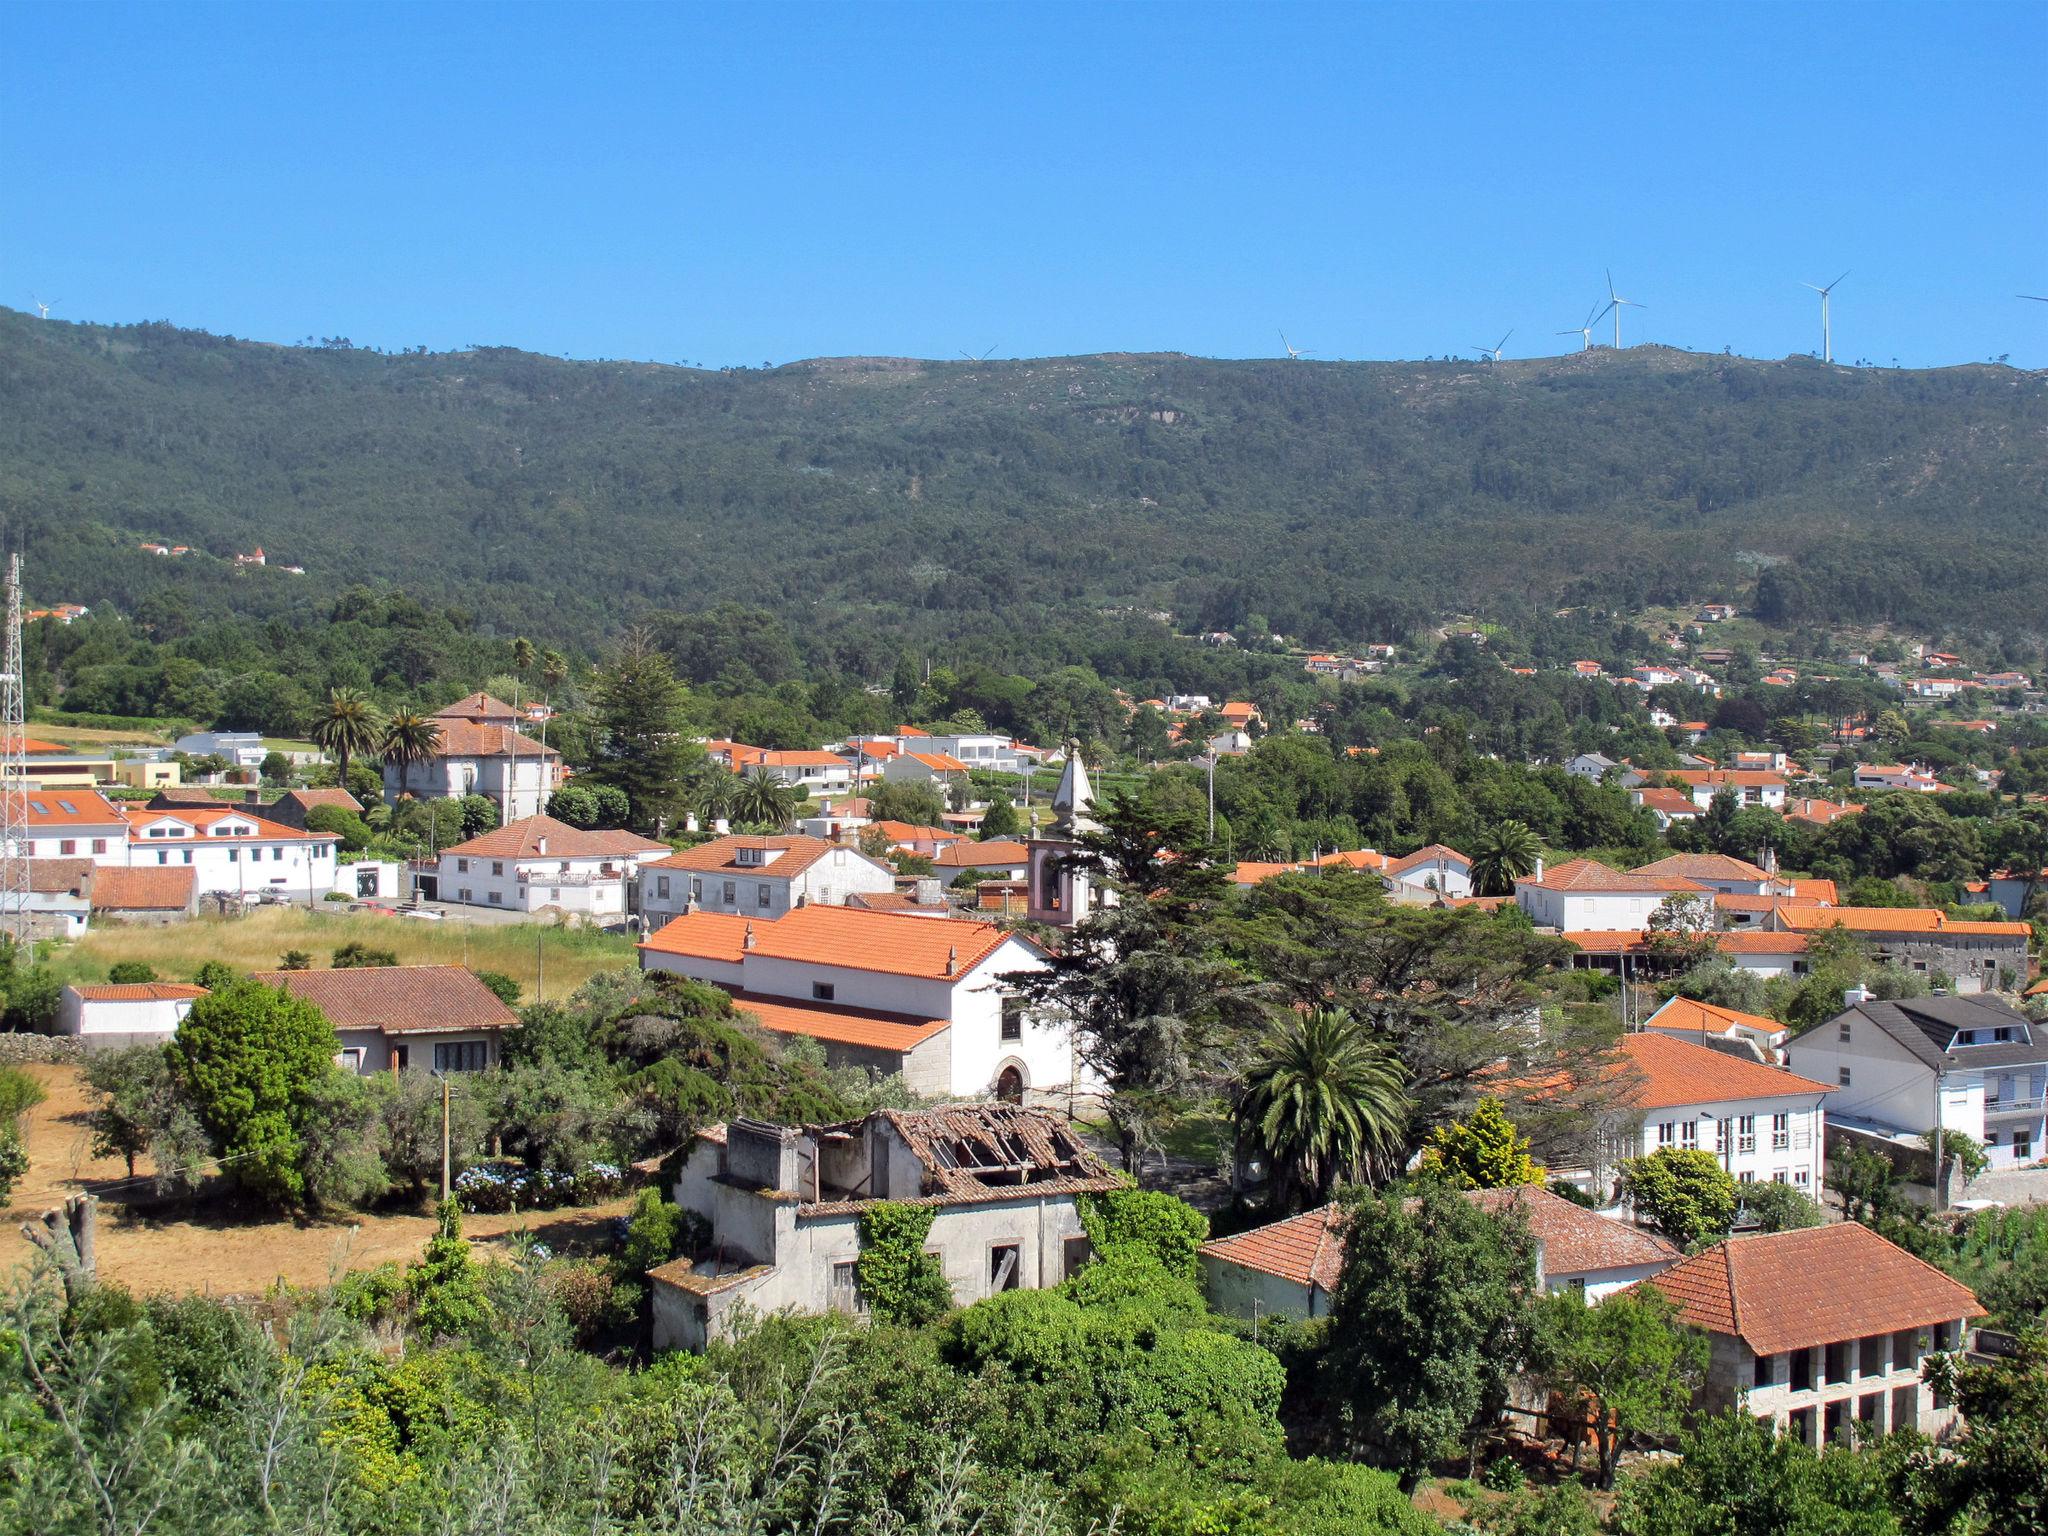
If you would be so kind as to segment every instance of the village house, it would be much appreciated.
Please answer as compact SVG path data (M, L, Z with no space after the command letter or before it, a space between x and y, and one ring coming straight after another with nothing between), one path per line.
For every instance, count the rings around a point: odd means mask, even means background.
M956 785L965 785L970 766L950 753L905 750L890 758L883 766L882 780L889 783L922 783L934 785L943 794Z
M809 836L761 836L731 835L639 865L638 910L649 932L688 910L755 916L772 920L807 904L841 905L854 893L892 891L894 871L853 848Z
M1575 859L1546 872L1541 859L1532 874L1515 880L1515 900L1534 925L1564 931L1643 930L1660 905L1675 895L1702 895L1708 887L1684 877L1623 873L1595 860Z
M1900 790L1918 793L1942 793L1948 790L1930 771L1918 765L1860 765L1854 769L1853 784L1857 790Z
M824 800L811 814L798 819L797 827L803 834L829 841L853 841L871 822L869 801L860 797L835 797Z
M1837 926L1862 938L1876 961L1933 977L1945 976L1955 992L1966 995L1987 991L2016 990L2028 980L2031 926L2019 921L1960 921L1935 908L1875 908L1786 904L1769 912L1764 927L1810 937Z
M156 981L147 983L69 984L60 991L55 1028L60 1035L82 1038L93 1049L113 1049L136 1044L160 1044L171 1037L197 1000L208 995L206 988L189 984Z
M361 1074L412 1069L445 1073L480 1071L499 1063L503 1032L519 1027L518 1016L468 968L449 965L412 965L253 973L251 979L314 1004L335 1028L340 1044L336 1064Z
M492 696L479 691L431 716L441 733L433 756L422 764L383 764L384 796L393 804L407 795L417 799L456 799L475 793L497 804L502 821L509 823L540 815L562 780L560 753L520 733L520 712Z
M1632 802L1651 811L1657 822L1660 832L1668 832L1674 824L1696 820L1702 814L1701 809L1686 790L1664 787L1637 787L1628 791Z
M423 877L423 894L448 902L525 912L560 911L598 922L623 921L637 898L636 875L641 862L669 854L669 846L620 830L582 830L545 815L524 818L441 851L435 877ZM435 890L424 891L424 878L435 879Z
M1938 1438L1955 1427L1957 1412L1921 1376L1928 1355L1962 1348L1970 1320L1983 1311L1971 1290L1855 1221L1730 1239L1682 1261L1649 1281L1675 1304L1681 1320L1708 1333L1711 1356L1700 1401L1710 1410L1747 1412L1810 1447L1910 1428Z
M1765 895L1780 892L1781 883L1770 871L1744 860L1725 855L1707 853L1703 854L1675 854L1629 871L1634 876L1654 878L1674 877L1689 880L1714 892L1736 895Z
M915 738L907 744L924 753L950 756L970 768L986 769L1008 773L1020 773L1039 765L1046 755L1042 750L1017 741L1002 732L933 734Z
M1564 764L1566 774L1596 783L1600 782L1612 771L1622 766L1618 761L1601 753L1591 752L1577 755Z
M260 734L255 732L206 731L187 734L174 742L175 751L195 758L212 756L222 758L233 768L258 769L268 752Z
M326 807L352 815L362 815L363 807L348 790L340 788L286 789L274 799L256 807L267 820L301 831L308 831L307 818L314 809Z
M133 809L122 814L127 826L127 863L133 867L190 867L199 896L232 897L243 903L262 898L311 903L334 888L338 839L334 834L306 832L275 823L235 805L218 803L210 807L184 806L171 810Z
M1459 898L1472 895L1471 860L1456 849L1433 843L1402 858L1387 860L1378 867L1390 895L1398 901L1433 901L1439 898Z
M1825 1157L1825 1101L1834 1086L1755 1059L1671 1033L1647 1031L1625 1035L1615 1050L1614 1070L1624 1108L1600 1127L1599 1169L1610 1169L1625 1159L1669 1149L1710 1151L1737 1182L1783 1182L1813 1197L1820 1191Z
M2048 1090L2048 1043L2025 1016L1993 999L1954 996L1878 1001L1855 988L1847 996L1842 1014L1789 1040L1785 1057L1793 1069L1836 1086L1831 1110L1840 1122L1887 1136L1922 1136L1939 1126L1977 1140L1994 1168L2027 1164L2048 1150L2044 1111Z
M73 939L88 931L91 914L91 889L96 866L90 858L42 858L27 860L28 887L22 910L27 916L29 934L35 938Z
M1663 770L1661 775L1668 783L1685 788L1701 811L1710 809L1716 796L1725 790L1731 794L1740 806L1784 810L1788 787L1785 776L1774 771L1710 768L1698 769Z
M1345 1258L1343 1208L1330 1204L1294 1217L1207 1242L1199 1249L1205 1292L1218 1312L1254 1321L1262 1318L1309 1319L1328 1316ZM1616 1290L1660 1272L1678 1259L1679 1251L1663 1239L1570 1202L1536 1185L1519 1188L1465 1191L1464 1198L1488 1211L1520 1210L1537 1242L1537 1285L1547 1291L1575 1290L1594 1303Z
M22 850L27 858L89 858L96 864L127 865L129 824L121 809L95 790L74 789L62 791L34 791L26 796L28 819Z
M1713 1041L1734 1041L1748 1046L1758 1060L1775 1064L1782 1060L1781 1049L1789 1037L1788 1029L1776 1020L1676 995L1663 1004L1640 1025L1643 1031L1667 1034L1704 1044Z
M1013 839L992 839L984 841L961 841L947 844L933 857L934 873L944 885L951 886L965 872L973 870L1005 880L1022 880L1028 868L1029 852L1026 843Z
M193 868L182 866L95 866L89 889L92 920L140 926L159 926L189 918L197 912L198 888Z
M831 1062L902 1074L911 1091L928 1096L1067 1101L1100 1091L1100 1083L1078 1058L1067 1026L1035 1017L1001 979L1007 973L1037 970L1045 964L1044 951L1028 938L979 921L934 919L842 906L808 905L773 921L706 911L686 913L653 932L639 945L642 970L677 974L721 986L767 1030L818 1039Z
M957 842L966 841L965 835L956 831L885 819L870 823L868 828L886 840L891 852L914 854L933 859L944 848Z
M1076 1204L1081 1196L1113 1191L1122 1181L1054 1115L1008 1105L976 1105L914 1111L884 1110L838 1125L784 1126L741 1118L705 1129L691 1143L673 1186L674 1203L704 1219L710 1231L701 1257L679 1259L650 1270L654 1349L702 1349L712 1339L727 1337L737 1316L775 1312L862 1314L868 1309L857 1278L863 1211L881 1200L925 1206L934 1214L922 1246L939 1260L956 1304L965 1305L1008 1290L1052 1288L1074 1275L1093 1256Z
M855 765L849 758L827 751L788 751L768 750L747 761L739 770L744 777L767 778L805 793L822 795L850 793L855 787Z

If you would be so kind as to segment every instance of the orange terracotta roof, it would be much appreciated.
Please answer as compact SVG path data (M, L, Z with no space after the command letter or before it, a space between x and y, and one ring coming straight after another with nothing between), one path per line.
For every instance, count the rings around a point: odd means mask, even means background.
M89 789L31 790L27 795L30 833L35 834L76 826L119 826L123 824L123 812L97 791Z
M1389 863L1385 867L1385 872L1390 875L1398 875L1418 868L1435 866L1440 857L1446 864L1469 867L1470 860L1456 849L1440 844L1431 844L1412 853Z
M463 757L534 757L559 758L559 752L521 734L514 728L460 719L438 720L441 728L433 755L440 758Z
M1771 787L1783 788L1787 781L1783 774L1767 770L1710 769L1706 770L1663 770L1664 778L1696 786L1743 788L1748 787L1764 788Z
M823 856L842 846L808 835L764 836L728 835L641 865L642 870L682 870L707 873L743 873L751 876L786 880L802 873ZM740 850L749 848L766 851L780 850L779 856L766 863L739 863Z
M523 818L443 850L442 855L494 858L590 858L623 857L646 852L667 852L667 845L623 830L582 830L545 815Z
M914 751L906 751L903 755L935 772L970 772L969 765L951 754Z
M196 883L196 872L192 867L106 866L94 870L89 900L94 911L182 911L192 907Z
M468 968L450 965L417 965L252 973L252 979L314 1004L337 1029L374 1029L386 1034L416 1034L513 1028L519 1017Z
M1385 868L1389 861L1385 855L1371 849L1359 849L1333 852L1322 856L1316 862L1319 867L1342 866L1358 870L1370 869L1376 871Z
M1202 1244L1200 1252L1215 1259L1283 1278L1304 1286L1314 1285L1333 1293L1341 1275L1344 1256L1341 1207L1333 1203L1297 1216Z
M73 749L35 738L25 736L19 740L20 750L25 754L33 755L42 754L65 754Z
M144 983L72 985L72 990L84 1000L97 1002L136 1002L195 999L209 995L207 988L195 985L157 981Z
M1629 1099L1633 1106L1647 1111L1706 1103L1833 1092L1833 1087L1790 1072L1670 1035L1646 1032L1624 1036L1619 1046L1621 1058L1640 1075L1640 1084L1631 1084Z
M756 924L754 953L764 957L928 979L957 979L989 956L1011 936L1002 928L976 921L952 920L942 921L841 907L815 905L796 910L777 920Z
M1231 879L1236 885L1248 887L1282 875L1303 872L1304 866L1298 863L1239 860L1231 871Z
M739 991L732 993L735 1006L754 1017L764 1028L779 1033L801 1035L820 1040L904 1053L950 1027L950 1021L812 1002L802 1002Z
M744 957L746 932L754 920L748 916L699 911L675 917L638 944L638 949L736 964Z
M1791 931L1819 933L1837 924L1854 933L1939 933L1967 936L2031 936L2031 926L2021 922L1972 922L1951 920L1939 909L1905 908L1828 907L1792 905L1780 909L1776 919Z
M1028 860L1028 850L1023 842L1006 839L993 839L979 842L961 841L950 843L938 850L933 859L935 866L943 868L984 868L1022 865Z
M1813 878L1792 879L1793 894L1796 898L1817 903L1832 905L1838 900L1837 882L1831 879Z
M1645 893L1699 892L1706 888L1689 879L1675 876L1667 877L1623 873L1601 862L1582 858L1572 860L1548 870L1541 879L1527 878L1517 881L1517 885L1549 890L1592 892Z
M1698 881L1727 880L1761 884L1771 878L1767 871L1747 861L1720 854L1704 853L1673 854L1630 871L1636 876L1659 877L1674 876Z
M944 829L927 827L895 820L878 820L870 822L870 827L881 831L893 842L934 841L942 842L962 839L962 834Z
M430 718L444 723L453 722L508 721L517 717L514 707L484 691L478 691L434 713Z
M805 751L772 751L764 751L755 762L758 766L783 767L850 767L849 760L838 754L821 750Z
M1786 1032L1786 1026L1773 1019L1682 997L1673 997L1644 1021L1644 1029L1682 1031L1723 1037L1732 1028L1738 1027L1773 1036Z
M1690 795L1682 790L1665 787L1636 789L1633 793L1640 804L1653 811L1660 811L1668 815L1684 815L1697 816L1701 813L1696 803Z
M173 809L123 811L133 842L140 846L189 842L288 841L336 842L336 834L303 831L262 817L239 805L224 803L213 806L181 805ZM151 839L147 829L162 823L195 829L191 835L177 833ZM223 821L248 822L251 831L222 833L214 830Z
M1807 941L1804 935L1777 933L1766 931L1721 932L1714 936L1716 945L1723 953L1794 954L1806 952Z
M1729 1239L1685 1260L1648 1282L1672 1300L1684 1321L1711 1332L1740 1337L1755 1354L1768 1355L1979 1316L1983 1310L1973 1292L1938 1269L1900 1249L1858 1222L1840 1222L1807 1229Z

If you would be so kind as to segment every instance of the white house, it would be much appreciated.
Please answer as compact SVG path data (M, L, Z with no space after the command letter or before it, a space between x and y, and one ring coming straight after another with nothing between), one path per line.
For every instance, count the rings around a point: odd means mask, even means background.
M707 1128L693 1139L672 1189L675 1204L703 1218L710 1231L701 1255L678 1259L649 1271L655 1349L698 1348L728 1334L735 1317L778 1311L861 1314L869 1307L857 1281L862 1212L879 1200L914 1202L933 1211L923 1247L938 1258L955 1303L964 1305L1012 1289L1049 1289L1072 1277L1093 1255L1076 1206L1083 1194L1109 1192L1122 1182L1057 1116L1010 1105L974 1105L915 1111L887 1110L837 1125L783 1126L741 1119Z
M1022 772L1043 760L1044 754L1041 750L1016 741L1004 733L975 733L934 734L907 739L902 745L924 753L948 755L969 767L1011 773Z
M1984 1311L1971 1291L1938 1269L1895 1246L1859 1222L1839 1222L1806 1229L1731 1238L1683 1260L1650 1281L1673 1302L1682 1320L1707 1332L1710 1354L1700 1403L1712 1411L1737 1411L1769 1421L1778 1431L1813 1448L1908 1428L1936 1438L1955 1428L1957 1409L1922 1379L1927 1355L1962 1348L1970 1320Z
M1924 1135L1938 1125L1978 1140L1995 1168L2029 1163L2048 1150L2044 1129L2044 1097L2048 1097L2048 1046L2027 1018L1994 999L1957 996L1880 1001L1860 995L1860 990L1848 995L1843 1013L1789 1041L1787 1061L1802 1073L1836 1085L1831 1110L1841 1121L1890 1134Z
M830 751L789 751L767 750L745 762L740 771L746 777L771 778L782 784L816 795L847 794L855 788L855 766L852 760Z
M1651 1155L1663 1148L1708 1150L1738 1182L1784 1182L1813 1197L1819 1195L1825 1156L1825 1103L1834 1086L1730 1050L1720 1050L1671 1033L1644 1032L1625 1035L1616 1049L1616 1069L1627 1108L1602 1127L1603 1165L1610 1167L1625 1158Z
M1396 896L1412 896L1457 898L1472 895L1471 863L1468 857L1447 845L1433 844L1399 859L1391 860L1379 867L1382 878Z
M30 858L89 858L97 865L124 865L128 863L128 823L120 809L95 790L88 789L32 790L27 795L28 820L23 852Z
M59 996L56 1029L59 1034L86 1038L95 1046L111 1048L129 1044L159 1042L170 1039L197 999L207 996L207 989L192 984L159 982L64 986Z
M30 930L35 937L77 938L88 930L92 908L92 886L97 867L90 858L40 858L27 860L28 887L23 910L30 915Z
M885 782L933 783L943 792L953 784L965 782L970 765L949 753L918 750L905 750L889 758L883 766L882 777Z
M811 814L797 819L798 830L803 834L828 841L853 841L872 821L868 799L860 797L835 797L824 800Z
M833 1062L902 1073L912 1090L923 1095L1023 1100L1099 1092L1099 1082L1077 1059L1070 1033L1062 1023L1033 1017L1000 979L1006 973L1042 969L1045 954L1034 942L987 923L911 916L842 906L805 905L773 921L706 911L685 913L650 935L639 947L643 970L677 973L723 986L767 1029L819 1039Z
M1941 793L1947 789L1932 772L1917 765L1860 765L1854 769L1853 784L1857 790L1890 789L1921 793Z
M668 845L619 830L587 831L542 815L525 818L448 848L439 855L435 896L442 901L528 912L559 910L599 921L622 920L629 912L640 862L669 854Z
M1683 787L1701 810L1709 809L1718 794L1727 790L1740 806L1784 811L1788 786L1784 776L1773 771L1710 768L1696 769L1664 770L1663 777L1671 784Z
M174 744L175 750L193 757L219 756L235 768L259 768L268 751L259 732L208 731L191 734L178 738Z
M340 1044L336 1064L362 1074L408 1069L446 1073L483 1070L498 1063L503 1032L518 1027L518 1016L468 968L449 965L413 965L253 973L251 979L316 1005L334 1027Z
M640 864L638 909L649 932L690 909L776 919L804 905L841 905L854 893L878 894L893 891L894 870L848 846L809 836L730 836Z
M318 899L334 888L337 839L334 834L302 831L270 821L235 805L183 805L167 810L140 809L124 813L128 829L127 863L132 867L190 867L198 895L234 895L246 901L264 895L304 902Z
M1344 1265L1345 1243L1342 1207L1331 1204L1295 1217L1208 1242L1199 1251L1205 1291L1216 1310L1247 1319L1270 1317L1305 1319L1327 1316ZM1591 1302L1670 1267L1680 1257L1677 1249L1661 1238L1572 1203L1535 1185L1521 1188L1467 1191L1464 1197L1487 1210L1519 1209L1536 1239L1538 1282L1547 1291L1577 1290Z
M1790 887L1764 868L1744 860L1724 855L1706 853L1702 854L1675 854L1631 870L1633 876L1651 878L1673 878L1689 880L1711 891L1733 895L1790 894Z
M1621 766L1617 761L1603 754L1595 752L1576 755L1565 764L1565 770L1568 774L1597 783L1603 780L1609 772Z
M959 841L946 844L933 856L934 873L945 885L951 885L965 872L971 869L1006 880L1023 880L1028 869L1029 849L1024 842L1013 839L991 839L983 841Z
M1566 931L1643 930L1660 905L1674 895L1699 895L1708 889L1696 881L1680 877L1623 873L1595 860L1576 859L1546 871L1540 860L1533 874L1515 880L1515 899L1534 925Z
M1736 1041L1748 1046L1760 1061L1775 1063L1782 1060L1781 1051L1790 1034L1777 1020L1674 995L1641 1024L1642 1030L1671 1035L1703 1044L1713 1041Z
M384 796L393 803L407 794L418 799L458 798L470 794L479 794L498 804L501 820L509 823L541 814L561 779L561 754L520 733L521 716L512 707L487 694L477 692L432 716L441 731L437 751L426 763L413 765L384 764Z

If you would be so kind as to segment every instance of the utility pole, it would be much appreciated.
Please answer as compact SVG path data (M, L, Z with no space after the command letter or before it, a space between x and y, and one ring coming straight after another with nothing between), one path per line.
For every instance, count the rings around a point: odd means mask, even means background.
M544 1000L544 960L543 931L537 929L535 938L536 948L536 1002Z
M1945 1074L1937 1067L1934 1076L1933 1134L1932 1147L1934 1156L1933 1183L1933 1208L1939 1213L1945 1206L1945 1194L1943 1178L1945 1145L1945 1135L1943 1119Z
M446 1074L436 1073L440 1077L442 1134L441 1178L441 1199L445 1202L451 1195L450 1114L450 1085Z
M0 750L0 906L0 919L18 960L29 944L30 879L25 717L26 701L22 632L21 557L17 552L9 559L6 586L7 627L4 672L0 672Z

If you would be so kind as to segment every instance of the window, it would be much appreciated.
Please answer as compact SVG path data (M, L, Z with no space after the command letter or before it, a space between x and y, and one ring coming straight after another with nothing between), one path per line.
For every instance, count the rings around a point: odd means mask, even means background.
M231 863L239 862L240 849L231 848L228 852L228 861ZM255 852L252 850L252 862L255 862Z
M2014 1129L2012 1136L2013 1159L2018 1162L2024 1162L2032 1160L2032 1136L2030 1128Z
M1839 1043L1852 1043L1853 1034L1851 1021L1845 1017L1839 1024Z
M2012 1033L2009 1027L1999 1027L1994 1030L1994 1041L2002 1043L2011 1041ZM1987 961L1987 969L1991 963Z
M1021 1247L1018 1243L990 1244L989 1253L989 1292L993 1294L1020 1288L1022 1284L1021 1267Z
M670 877L665 875L657 877L657 895L659 899L666 900L670 898Z
M1845 1065L1838 1068L1838 1082L1840 1087L1848 1087L1852 1085L1852 1069Z
M457 858L457 869L458 873L465 873L469 872L469 860L466 858Z
M1774 1170L1772 1174L1772 1182L1780 1185L1788 1183L1788 1171L1782 1168Z
M1744 1115L1739 1118L1737 1148L1737 1152L1754 1152L1756 1148L1756 1117L1752 1115Z
M813 982L811 988L811 994L814 1000L829 1002L835 1000L836 984L827 982Z
M1754 1358L1752 1385L1760 1387L1770 1385L1774 1379L1773 1375L1775 1356L1769 1355L1759 1355Z
M693 877L690 882L690 894L692 901L702 901L702 882L700 878Z
M504 873L504 863L501 861L492 861L491 872L493 876L502 876Z
M461 1042L435 1043L433 1049L433 1070L444 1072L467 1072L484 1070L488 1065L489 1044L484 1041L465 1041Z
M1696 1148L1698 1144L1698 1121L1693 1118L1680 1123L1680 1137L1681 1145L1686 1148Z
M1789 1114L1780 1112L1772 1116L1772 1148L1781 1150L1789 1147Z
M1801 1349L1791 1353L1788 1385L1792 1391L1810 1390L1813 1384L1812 1353L1811 1349Z
M336 1064L347 1071L360 1073L366 1053L363 1047L345 1047L337 1053Z
M736 893L736 881L727 880L722 883L722 899L724 904L729 907L736 905L737 898Z
M69 839L62 839L59 844L59 852L61 856L69 856L75 854L77 845L75 840Z
M496 889L490 891L488 896L489 904L503 906L503 893Z
M772 905L772 887L766 883L762 883L757 886L757 906L762 909L769 909Z
M164 865L168 863L168 852L165 850L157 850L157 858L159 865Z
M1092 1244L1089 1238L1084 1235L1065 1238L1063 1246L1063 1278L1069 1280L1074 1278L1093 1256Z
M92 839L92 852L97 855L106 853L108 849L108 840L103 838Z
M1021 1042L1024 1020L1024 1004L1022 998L1007 996L1001 999L1000 1040L1006 1042Z
M189 866L193 861L193 854L191 849L185 849L182 854L182 862Z
M1669 1146L1673 1138L1673 1122L1668 1121L1657 1124L1657 1142L1660 1147Z
M1888 1335L1877 1335L1862 1338L1859 1347L1858 1375L1866 1377L1880 1375L1887 1373Z
M1756 1175L1753 1170L1743 1170L1738 1177L1738 1182L1744 1184L1749 1184L1755 1182Z
M1810 1170L1803 1168L1793 1170L1793 1183L1796 1188L1808 1185L1810 1181Z

